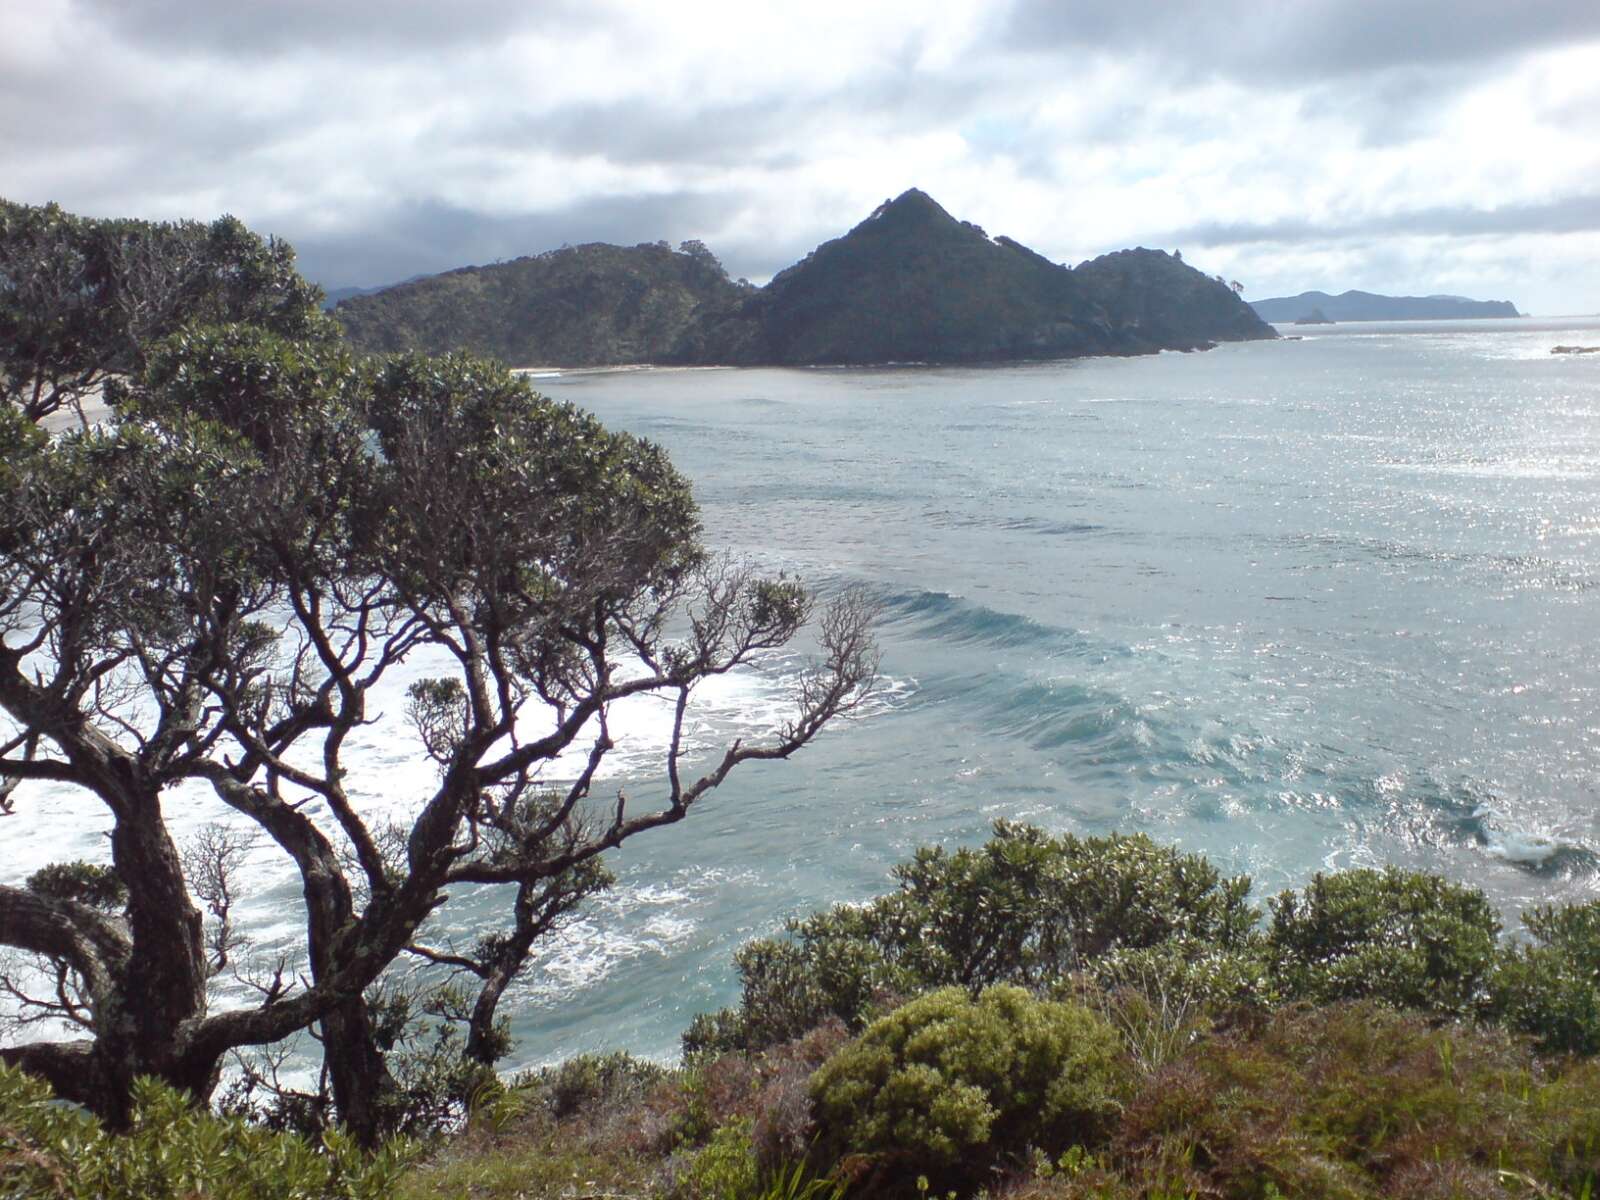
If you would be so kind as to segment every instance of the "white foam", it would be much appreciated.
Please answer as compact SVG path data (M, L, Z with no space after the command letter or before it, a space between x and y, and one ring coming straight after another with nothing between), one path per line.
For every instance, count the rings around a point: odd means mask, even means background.
M685 911L714 879L619 889L593 902L595 917L578 923L543 948L519 989L530 998L558 997L599 982L621 963L645 954L664 954L694 933L695 919ZM414 680L445 672L448 664L439 653L419 654L395 668L371 697L372 723L354 733L346 745L350 796L369 826L405 821L421 807L437 782L437 767L422 752L405 717L405 691ZM683 736L684 770L691 771L735 738L769 737L794 711L794 684L805 665L797 654L774 654L755 664L706 679L694 689ZM108 863L110 817L88 793L65 785L28 783L15 792L15 816L0 819L7 851L0 879L15 884L48 863L74 859ZM257 954L269 962L286 953L292 966L301 959L304 935L298 872L289 857L264 836L258 837L240 868L235 919ZM597 775L601 779L660 777L671 741L674 706L670 699L643 695L612 704L606 726L615 745ZM184 785L163 796L163 809L180 845L209 822L253 830L251 822L222 803L206 786ZM594 720L568 751L546 765L543 776L553 785L572 780L581 771L600 723ZM520 737L539 737L553 722L550 712L530 710L519 724ZM250 999L239 984L223 980L216 997L224 1007ZM908 685L898 680L872 699L871 710L879 711L905 693ZM336 837L336 825L317 800L307 806L325 830ZM469 937L474 931L458 923L445 933ZM445 917L465 922L466 915L452 909ZM487 912L478 923L490 925L498 913Z
M1543 834L1527 832L1523 833L1503 833L1489 841L1485 847L1487 853L1508 862L1532 865L1539 865L1547 861L1563 849L1564 843L1558 839Z

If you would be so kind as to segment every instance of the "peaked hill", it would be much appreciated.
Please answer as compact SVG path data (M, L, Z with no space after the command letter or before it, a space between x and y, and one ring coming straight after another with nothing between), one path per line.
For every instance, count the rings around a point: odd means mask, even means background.
M1008 240L993 241L976 225L956 220L924 193L913 190L883 205L843 237L827 242L776 277L719 328L709 332L701 353L710 360L791 364L977 361L1037 357L1062 357L1101 352L1113 338L1110 320L1069 271Z
M491 267L469 268L345 301L334 309L354 345L365 351L474 349L516 364L585 365L639 363L770 365L987 362L1203 348L1218 340L1272 338L1275 333L1221 281L1204 275L1166 253L1141 248L1104 256L1073 269L1055 264L1007 237L990 238L979 226L955 219L923 192L913 189L886 203L845 235L822 245L760 289L734 284L698 242L674 253L663 244L626 249L593 244Z
M1319 291L1304 292L1297 296L1271 298L1251 302L1251 306L1263 320L1274 322L1297 322L1318 310L1331 322L1350 321L1437 320L1517 317L1521 315L1511 301L1479 301L1453 295L1434 295L1422 297L1396 297L1351 290L1335 296Z

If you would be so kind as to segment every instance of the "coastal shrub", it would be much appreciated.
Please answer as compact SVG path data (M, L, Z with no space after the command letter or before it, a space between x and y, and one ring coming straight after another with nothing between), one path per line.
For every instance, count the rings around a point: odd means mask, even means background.
M801 1038L765 1052L759 1060L760 1088L754 1100L752 1136L762 1168L773 1173L783 1172L785 1165L803 1161L810 1151L816 1131L809 1088L810 1079L827 1060L851 1039L842 1022L832 1019Z
M1241 948L1224 949L1184 939L1172 939L1150 947L1114 950L1092 961L1087 970L1056 992L1077 997L1103 1015L1117 1029L1131 1058L1143 1071L1155 1070L1211 1031L1219 1022L1231 1024L1259 1020L1280 998L1259 941Z
M237 1118L219 1118L193 1106L186 1096L147 1078L135 1083L132 1121L128 1131L113 1136L82 1108L53 1098L46 1084L0 1064L0 1195L11 1197L50 1197L68 1200L242 1200L388 1200L416 1150L409 1144L396 1142L369 1156L339 1131L330 1131L315 1141L254 1127Z
M715 1057L701 1056L682 1073L676 1092L680 1107L673 1129L678 1143L704 1143L722 1126L741 1122L748 1126L757 1161L763 1172L775 1173L807 1157L816 1133L809 1087L811 1076L851 1038L842 1022L831 1018L802 1037L758 1053L732 1052Z
M998 985L975 998L963 988L941 988L877 1020L824 1064L811 1081L823 1161L849 1160L856 1173L872 1184L903 1192L918 1175L927 1176L937 1189L967 1187L999 1162L1036 1146L1048 1153L1098 1138L1115 1109L1121 1074L1117 1034L1101 1017L1076 1004L1038 1000L1020 987Z
M1543 1063L1524 1042L1492 1028L1438 1024L1426 1014L1399 1011L1374 1001L1279 1009L1256 1028L1207 1038L1143 1081L1124 1109L1106 1158L1122 1181L1163 1180L1180 1185L1177 1193L1254 1199L1270 1195L1417 1200L1453 1197L1593 1195L1600 1166L1600 1115L1592 1101L1600 1082L1600 1063Z
M974 991L999 982L1041 988L1115 950L1148 948L1173 938L1226 950L1248 946L1258 918L1248 901L1249 878L1228 878L1203 857L1158 845L1143 835L1098 837L1054 836L1032 825L1000 821L984 845L952 851L925 847L893 871L896 889L862 906L841 906L790 925L785 936L750 943L736 956L742 987L739 1007L697 1019L684 1040L689 1053L759 1048L794 1038L823 1018L834 1017L859 1030L885 998L954 985Z
M756 1057L740 1053L732 1053L712 1058L704 1058L690 1065L681 1078L678 1091L682 1107L675 1132L679 1144L702 1145L712 1139L718 1129L732 1123L749 1123L761 1084L761 1073Z
M373 1047L382 1055L389 1078L375 1102L380 1127L392 1135L424 1139L458 1132L471 1121L500 1119L523 1103L520 1097L509 1092L491 1065L467 1053L463 1028L472 1004L469 994L457 986L406 981L379 984L364 995ZM253 1124L314 1139L339 1123L328 1073L318 1074L312 1087L287 1085L279 1076L280 1059L271 1053L239 1052L233 1059L237 1072L213 1104L224 1115L241 1117ZM485 1038L489 1053L497 1060L509 1052L511 1041L506 1023L499 1020Z
M749 1120L739 1120L718 1129L704 1147L670 1166L664 1190L667 1200L841 1200L845 1190L837 1181L815 1174L800 1160L783 1161L772 1167L762 1166Z
M1301 892L1287 891L1269 901L1271 918L1266 937L1277 983L1289 997L1323 1003L1345 999L1370 998L1400 1007L1424 1010L1446 1018L1472 1015L1485 999L1489 975L1494 965L1500 922L1483 893L1429 874L1387 867L1382 870L1360 869L1315 877Z
M760 1050L794 1040L827 1021L836 1020L858 1032L879 1002L916 990L920 981L889 963L875 937L871 914L867 910L838 905L832 910L789 922L784 937L756 939L739 948L734 959L742 988L739 1006L696 1016L682 1038L686 1056Z
M522 1200L582 1196L659 1196L658 1184L663 1165L657 1148L627 1141L625 1123L608 1121L595 1128L587 1114L559 1123L535 1106L519 1121L499 1130L480 1127L432 1145L430 1157L407 1174L392 1195L393 1200Z
M1039 985L1114 949L1148 947L1177 936L1222 947L1236 946L1248 936L1258 920L1248 901L1248 877L1227 878L1202 856L1159 845L1143 835L1094 837L1052 836L1032 825L999 821L990 840L977 848L923 848L893 872L898 888L868 908L873 936L890 958L928 986L952 984L975 988L998 982Z
M1164 1007L1213 1016L1258 1013L1272 1007L1281 998L1263 943L1259 938L1234 947L1221 947L1184 938L1175 938L1147 947L1114 950L1091 961L1085 971L1086 979L1103 992L1136 991Z
M1588 1055L1600 1054L1600 902L1537 907L1522 916L1531 943L1505 946L1496 967L1492 985L1491 1014L1510 1028L1532 1036L1544 1051Z
M667 1191L668 1200L754 1200L760 1189L761 1179L751 1135L751 1125L747 1119L717 1128L705 1146L689 1155L683 1166L674 1173Z
M546 1067L519 1077L514 1083L514 1087L545 1107L551 1116L559 1120L596 1105L624 1102L642 1097L646 1091L660 1084L669 1074L666 1068L623 1051L604 1054L580 1054L553 1067Z

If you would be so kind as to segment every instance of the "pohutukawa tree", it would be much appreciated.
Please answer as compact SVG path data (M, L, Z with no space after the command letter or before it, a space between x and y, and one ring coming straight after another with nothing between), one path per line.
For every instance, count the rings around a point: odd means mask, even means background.
M278 240L260 238L231 216L206 224L84 219L49 206L28 206L0 200L0 396L35 421L75 407L98 393L105 379L141 370L148 348L186 323L248 322L291 337L309 336L318 329L317 289L296 274L292 248Z
M338 1116L366 1141L382 1134L392 1083L365 995L390 965L412 952L467 968L475 979L467 1052L490 1060L497 1002L543 932L605 880L598 856L637 834L678 821L744 761L788 757L861 700L877 671L868 604L848 594L818 616L816 667L799 684L792 718L762 741L736 741L705 757L689 753L685 730L696 685L791 642L814 615L811 596L794 582L765 580L704 552L691 491L660 449L535 394L500 367L464 358L354 362L309 310L292 338L259 325L194 325L116 362L134 373L106 382L109 420L53 439L38 428L40 386L15 387L39 361L72 381L70 345L3 344L11 402L0 407L0 791L11 791L3 822L28 820L27 781L77 787L105 807L110 863L53 870L0 889L0 943L35 957L50 985L29 1010L79 1027L81 1037L10 1043L0 1056L48 1079L58 1092L116 1121L125 1117L132 1080L147 1073L208 1098L226 1054L316 1028ZM218 973L234 969L229 867L238 843L225 837L182 851L168 817L201 786L294 863L306 902L304 963L259 980L252 1003L216 1003ZM409 686L407 718L424 771L409 825L396 829L367 805L350 738L373 716L374 689L419 660L434 674ZM668 698L672 724L654 794L599 803L590 790L613 743L607 713L618 700L649 694ZM468 953L420 945L419 932L456 888L508 884L507 929ZM214 296L197 287L194 314L215 316ZM245 233L238 243L247 259L265 246ZM25 290L7 266L0 289Z

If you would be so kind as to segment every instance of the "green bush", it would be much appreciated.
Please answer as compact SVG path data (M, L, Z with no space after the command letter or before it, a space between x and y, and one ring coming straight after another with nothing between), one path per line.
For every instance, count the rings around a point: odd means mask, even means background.
M1147 947L1114 950L1090 962L1086 971L1087 978L1102 991L1136 990L1161 1006L1201 1015L1228 1015L1236 1013L1259 1013L1274 1006L1281 997L1262 943L1258 939L1241 946L1224 948L1201 942L1176 938Z
M950 988L931 993L878 1020L826 1062L810 1082L824 1162L860 1155L879 1181L902 1188L919 1175L929 1176L938 1188L968 1186L1008 1156L1021 1157L1031 1146L1053 1153L1097 1137L1114 1109L1120 1076L1118 1035L1103 1019L1079 1005L1039 1000L1017 986L987 988L975 1001L964 989Z
M1103 1015L1118 1031L1129 1056L1141 1071L1153 1071L1211 1032L1218 1024L1231 1025L1260 1020L1280 998L1260 945L1226 950L1183 939L1171 939L1155 946L1111 951L1092 962L1087 971L1055 991L1057 995L1074 996Z
M788 923L787 937L756 939L737 950L734 961L742 984L739 1007L696 1016L683 1037L684 1054L691 1057L735 1051L755 1051L793 1041L834 1017L859 1032L880 998L915 990L919 981L892 966L877 943L867 910L838 905L835 909Z
M634 1100L667 1078L669 1072L660 1065L623 1052L580 1054L557 1065L521 1075L513 1082L513 1088L541 1102L553 1118L562 1119L596 1104L609 1104Z
M957 985L975 988L998 982L1036 985L1058 977L1113 949L1147 947L1175 937L1231 948L1247 938L1258 918L1247 902L1250 883L1247 877L1226 878L1203 857L1160 846L1143 835L1095 837L1052 836L1033 826L1000 821L986 844L951 852L925 847L893 871L899 888L867 909L874 938L890 958L928 986Z
M1318 1002L1366 998L1449 1017L1473 1015L1485 1001L1500 928L1496 914L1482 892L1431 875L1388 867L1382 870L1360 869L1318 876L1300 893L1287 891L1272 899L1267 944L1277 982L1288 997Z
M1491 1015L1510 1028L1531 1035L1544 1051L1590 1055L1600 1053L1600 900L1579 905L1543 906L1524 914L1523 921L1533 943L1506 947L1501 953L1492 984Z
M1113 1014L1137 1059L1154 1064L1180 1046L1209 1019L1258 1018L1283 1001L1329 1002L1365 998L1446 1018L1476 1017L1531 1035L1546 1052L1600 1054L1600 902L1534 910L1524 918L1531 941L1501 946L1498 916L1482 892L1432 875L1389 867L1319 875L1306 887L1269 900L1270 922L1262 933L1245 877L1226 878L1204 858L1157 845L1144 836L1080 838L1001 821L988 844L954 851L926 847L893 871L896 889L862 906L841 905L790 924L785 936L749 942L735 957L742 985L739 1006L696 1018L683 1039L689 1056L758 1051L794 1040L829 1019L856 1033L898 1000L956 984L973 992L998 982L1087 999Z
M999 821L989 842L972 849L923 848L892 872L898 888L862 907L843 906L790 925L787 937L751 942L736 958L742 984L740 1007L697 1019L684 1039L687 1052L758 1049L797 1037L830 1016L857 1030L867 1022L878 999L957 984L974 991L998 982L1040 988L1114 950L1151 947L1173 938L1229 950L1249 945L1258 917L1248 902L1249 878L1226 878L1204 858L1158 845L1143 835L1098 837L1052 836L1035 826Z
M706 1145L693 1153L684 1168L676 1174L668 1193L671 1200L752 1200L761 1191L761 1179L751 1133L751 1123L746 1119L716 1129Z
M111 1135L79 1107L54 1100L45 1084L0 1064L0 1196L55 1197L64 1200L220 1200L388 1200L414 1152L408 1144L396 1143L370 1158L336 1130L315 1141L253 1127L238 1118L218 1118L192 1106L184 1096L149 1079L136 1083L133 1123L127 1134Z

